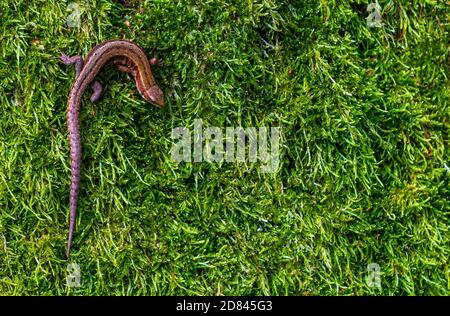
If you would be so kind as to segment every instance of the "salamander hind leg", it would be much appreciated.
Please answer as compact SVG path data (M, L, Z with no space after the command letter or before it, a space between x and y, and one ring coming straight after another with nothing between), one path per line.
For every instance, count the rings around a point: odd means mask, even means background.
M71 56L71 57L64 54L62 54L59 59L60 59L60 61L67 65L71 65L74 64L75 66L76 76L77 78L82 69L84 64L82 57L79 55Z
M71 65L73 64L75 65L76 77L78 77L84 65L84 62L81 56L79 55L72 56L68 56L64 54L63 54L59 57L60 61L67 65ZM90 85L93 91L93 92L90 98L91 101L94 102L98 101L100 99L103 89L100 83L96 80L92 81Z
M97 81L94 80L90 85L93 91L92 95L90 97L91 102L97 102L100 98L102 94L103 90L103 88L101 84Z

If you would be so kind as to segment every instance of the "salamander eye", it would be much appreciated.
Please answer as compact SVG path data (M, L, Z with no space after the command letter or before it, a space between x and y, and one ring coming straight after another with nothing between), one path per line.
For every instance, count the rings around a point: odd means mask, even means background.
M157 86L159 85L153 85L151 88L147 89L144 93L144 98L149 102L159 107L163 107L164 105L164 97L163 93L159 87Z

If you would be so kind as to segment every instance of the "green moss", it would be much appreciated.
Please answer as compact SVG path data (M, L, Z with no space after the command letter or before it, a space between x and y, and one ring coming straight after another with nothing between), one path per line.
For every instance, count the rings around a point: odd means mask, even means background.
M82 14L80 28L66 26L68 1L7 1L0 4L0 289L0 294L177 295L358 295L373 294L396 295L449 294L450 160L448 138L450 130L449 40L449 4L445 1L381 1L382 28L367 27L367 1L226 1L128 1L127 8L116 1L79 1ZM105 87L103 99L95 105L83 98L81 116L83 151L82 183L76 232L70 260L64 258L68 224L69 148L65 118L66 98L74 78L74 70L58 62L60 53L86 55L91 48L102 41L117 38L132 39L165 63L153 71L166 96L166 106L162 111L146 103L137 92L132 79L107 66L98 77ZM174 163L170 157L172 127L186 126L192 130L195 119L202 119L205 126L282 127L280 169L274 174L262 174L257 163ZM81 270L81 288L66 287L67 263L77 263ZM369 288L366 281L369 263L377 263L381 270L381 288Z

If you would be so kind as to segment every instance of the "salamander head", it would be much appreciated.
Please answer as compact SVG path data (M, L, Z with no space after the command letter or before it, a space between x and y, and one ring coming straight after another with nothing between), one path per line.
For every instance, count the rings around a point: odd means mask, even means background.
M160 108L164 106L164 97L163 93L159 87L159 86L155 84L150 88L144 91L143 96L147 101L156 106L160 107Z

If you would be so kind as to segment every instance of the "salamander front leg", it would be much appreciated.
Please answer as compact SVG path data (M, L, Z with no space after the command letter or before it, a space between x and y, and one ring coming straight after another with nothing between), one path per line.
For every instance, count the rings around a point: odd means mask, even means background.
M136 75L136 70L137 72L136 66L126 58L124 57L117 57L113 59L113 63L119 71L130 74L134 76ZM155 58L149 58L148 60L151 66L159 65L162 65L162 62Z
M123 57L117 57L113 59L113 63L119 71L130 74L134 76L136 73L135 67L127 58Z
M149 58L149 61L150 65L155 66L159 66L163 65L163 62L154 57L153 58Z

